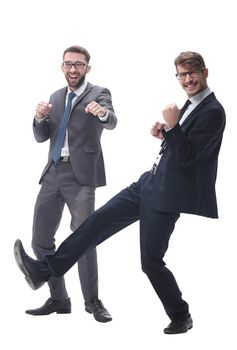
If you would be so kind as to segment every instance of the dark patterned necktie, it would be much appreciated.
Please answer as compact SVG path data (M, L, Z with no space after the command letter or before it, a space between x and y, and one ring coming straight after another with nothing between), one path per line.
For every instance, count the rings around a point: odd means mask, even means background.
M191 103L192 102L188 99L185 103L183 107L181 108L179 116L179 122L181 119L188 107Z
M70 92L68 96L68 100L67 103L62 120L61 121L57 137L53 154L53 160L55 163L60 159L61 155L61 151L64 144L66 131L69 118L72 104L72 100L76 95L75 93L71 92Z

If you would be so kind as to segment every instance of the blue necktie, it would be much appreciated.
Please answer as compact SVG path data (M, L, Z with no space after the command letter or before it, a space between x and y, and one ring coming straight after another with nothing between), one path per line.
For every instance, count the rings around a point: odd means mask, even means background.
M61 151L64 144L65 137L66 131L67 126L71 109L72 101L72 100L76 95L75 93L71 92L70 92L68 96L68 100L67 103L61 123L59 129L56 141L53 155L53 159L55 163L60 159L61 155Z

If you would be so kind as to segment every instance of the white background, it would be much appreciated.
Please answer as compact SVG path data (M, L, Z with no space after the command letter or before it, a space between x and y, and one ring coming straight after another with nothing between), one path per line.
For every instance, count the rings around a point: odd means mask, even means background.
M1 52L0 58L1 76L1 214L0 255L1 277L1 349L69 349L108 350L145 348L187 350L224 348L229 350L236 349L236 235L234 225L236 191L234 174L236 155L235 135L236 123L236 14L233 1L215 1L201 0L197 2L168 0L162 2L157 0L135 1L88 0L54 1L10 0L0 8ZM47 158L48 144L36 144L32 131L32 121L36 104L41 100L47 100L52 92L64 86L65 82L60 66L64 49L75 44L85 46L91 54L92 70L87 79L92 83L108 87L112 93L114 107L119 120L116 130L103 132L103 144L108 186L97 190L96 207L100 206L115 193L137 179L142 172L149 169L158 152L160 142L148 134L154 121L161 119L162 108L168 103L176 102L180 107L187 98L175 78L174 58L182 51L193 50L202 54L209 69L208 84L225 108L227 116L227 126L220 155L217 188L220 219L215 220L183 215L179 221L170 243L166 261L176 277L184 297L189 303L195 327L185 335L169 336L163 334L163 328L170 322L147 278L140 270L139 235L138 224L132 225L98 247L100 297L113 316L113 321L107 324L100 324L84 311L81 292L75 265L66 275L67 288L72 301L72 314L43 317L32 317L24 313L25 309L39 307L49 297L47 285L35 292L28 287L14 261L13 245L16 238L22 239L27 251L32 255L31 245L31 228L34 203L39 189L38 180ZM66 210L57 237L58 244L69 234L69 216Z

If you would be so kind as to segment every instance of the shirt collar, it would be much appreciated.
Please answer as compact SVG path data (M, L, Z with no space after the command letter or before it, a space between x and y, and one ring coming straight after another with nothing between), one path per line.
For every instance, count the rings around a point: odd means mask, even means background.
M86 88L87 84L87 83L86 79L81 86L76 90L73 92L78 96L79 96L83 93ZM68 89L67 93L68 95L71 91L68 87Z
M210 94L211 94L211 91L209 87L208 87L202 91L194 96L190 98L191 103L195 105L197 105L203 100Z

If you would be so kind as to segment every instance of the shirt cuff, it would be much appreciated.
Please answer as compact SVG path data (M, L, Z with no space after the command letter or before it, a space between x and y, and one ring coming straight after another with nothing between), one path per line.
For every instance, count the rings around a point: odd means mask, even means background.
M166 125L165 124L164 129L166 132L170 131L173 127L170 128Z
M37 118L36 114L35 117L34 117L37 122L40 123L47 117L45 116L42 118Z
M103 117L99 117L100 121L103 122L107 122L108 121L109 113L108 108L106 112L106 113Z

